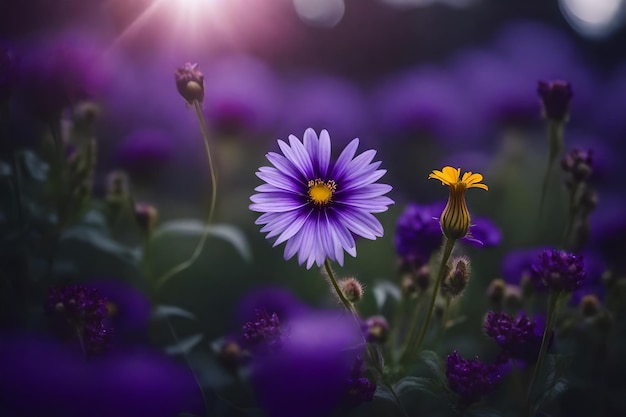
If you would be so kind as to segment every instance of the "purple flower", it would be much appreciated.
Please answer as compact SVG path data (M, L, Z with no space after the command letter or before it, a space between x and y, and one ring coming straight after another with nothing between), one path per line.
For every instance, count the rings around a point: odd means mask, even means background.
M442 240L441 227L437 219L442 212L446 202L437 202L427 205L419 205L415 203L410 203L398 218L395 237L395 244L397 253L404 263L414 266L417 268L427 263L432 254L440 248Z
M243 335L244 347L250 349L254 349L258 351L274 351L280 349L284 338L283 332L278 315L274 312L270 313L261 309L256 311L256 318L243 326Z
M534 285L538 289L548 289L557 292L565 291L570 292L574 291L579 288L586 276L582 257L574 254L558 250L550 249L543 251L532 265L530 278Z
M456 350L447 356L446 373L449 388L459 395L458 406L462 408L478 401L480 398L494 390L496 385L501 380L501 375L498 367L481 362L477 357L472 360L468 360L461 357Z
M372 343L385 343L389 334L389 326L388 322L384 316L380 315L375 315L377 316L372 316L365 320L362 326L363 328L364 336L367 342Z
M358 327L350 316L334 312L315 312L295 318L286 324L289 329L289 338L285 339L279 351L272 354L252 357L251 368L251 381L260 405L267 413L269 417L291 417L295 415L306 417L315 417L328 414L339 407L346 397L347 382L351 377L355 361L362 350L363 340Z
M489 311L487 316L483 324L483 328L486 334L494 339L495 341L502 349L499 361L505 361L509 359L517 360L521 360L527 363L534 363L537 358L542 340L543 333L543 329L538 327L536 322L530 320L524 313L516 319L505 313Z
M527 248L525 249L516 249L506 254L502 261L501 270L502 272L502 276L507 283L516 285L519 284L524 276L529 276L531 272L531 267L533 263L539 255L546 248Z
M107 348L112 334L112 329L106 326L105 321L108 315L107 305L108 300L100 295L97 289L84 287L79 285L72 285L63 287L49 289L46 307L47 311L54 320L56 328L62 337L71 338L78 336L86 352L90 354L100 353Z
M108 314L105 323L109 323L115 330L115 340L134 341L146 342L148 338L148 331L149 321L151 316L152 306L146 295L133 286L127 283L115 280L107 279L109 280L98 280L89 282L89 287L97 289L99 293L108 300L106 305Z
M202 103L204 96L204 75L199 71L197 62L196 64L187 63L182 67L178 68L175 72L175 81L177 89L180 95L191 105L196 101Z
M557 122L562 122L568 117L570 104L573 94L571 86L568 82L558 80L556 81L538 81L538 93L543 105L544 116L548 119Z
M50 417L135 417L139 416L170 417L184 411L197 412L202 410L199 392L192 375L186 368L159 352L143 349L115 352L111 354L90 358L86 361L74 347L61 344L38 335L26 335L16 336L0 335L0 386L0 414L27 417L38 417L44 415Z
M289 131L301 131L310 127L316 130L326 129L333 132L335 143L345 145L348 139L360 135L368 134L366 101L358 88L344 79L325 76L313 76L308 78L299 79L288 87L287 95L291 98L286 101L288 108L284 110L284 119L285 129Z
M77 42L69 37L54 44L34 47L30 52L25 54L20 73L20 90L23 96L24 103L34 115L47 123L58 118L63 110L75 104L79 101L93 97L99 93L106 77L105 64L99 55L100 51L82 41Z
M331 145L329 133L324 129L318 138L313 129L306 129L303 143L296 137L290 134L289 145L281 140L277 141L284 155L272 152L268 153L267 158L275 167L261 167L256 175L266 182L254 189L260 193L252 195L250 210L264 213L255 222L264 225L260 232L268 232L267 238L276 238L274 246L287 242L283 258L289 259L297 253L299 265L306 261L307 270L315 263L320 267L326 259L334 260L343 265L345 251L352 256L356 256L355 236L373 240L383 235L382 224L371 214L384 212L393 201L384 195L392 189L390 185L375 183L385 174L386 170L379 170L380 162L371 162L377 152L370 150L354 157L360 140L354 139L348 144L336 161L331 162Z
M355 361L350 374L346 379L345 384L345 393L341 403L345 408L353 408L363 403L372 401L377 386L364 376L365 370L364 361L359 355Z
M141 128L135 130L128 134L118 146L116 152L119 164L133 173L143 175L148 175L156 173L173 159L175 147L175 140L169 133L163 130L150 128Z
M281 320L287 321L301 314L304 314L309 311L309 307L301 302L291 291L277 286L268 286L253 290L243 296L237 304L236 313L237 322L242 324L250 321L255 317L258 310L267 310L265 311L276 313Z
M208 120L214 130L225 135L235 135L245 132L261 133L271 129L276 121L281 100L281 87L275 76L269 68L261 62L249 57L241 56L234 56L222 60L207 68L205 80L206 94L203 110Z

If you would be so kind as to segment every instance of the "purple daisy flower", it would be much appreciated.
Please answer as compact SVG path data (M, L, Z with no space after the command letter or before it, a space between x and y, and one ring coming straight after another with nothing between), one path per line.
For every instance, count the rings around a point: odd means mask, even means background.
M264 213L255 222L264 225L260 232L268 232L267 238L276 238L274 246L287 242L284 254L286 260L298 253L298 264L306 263L307 270L315 263L320 267L327 258L343 265L345 251L352 256L356 256L355 236L373 240L383 235L382 224L371 214L384 212L393 201L384 195L392 189L391 185L375 183L387 172L378 168L381 162L371 162L377 151L369 150L355 157L359 139L351 140L335 162L331 162L331 145L329 133L323 129L318 139L314 129L306 129L303 142L293 135L289 135L289 145L281 140L277 141L284 155L272 152L268 153L267 158L275 167L261 167L256 175L266 182L254 189L260 193L252 195L250 210Z

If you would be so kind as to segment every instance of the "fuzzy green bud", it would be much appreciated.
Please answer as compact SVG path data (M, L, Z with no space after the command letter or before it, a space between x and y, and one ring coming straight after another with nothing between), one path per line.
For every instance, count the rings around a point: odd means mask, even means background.
M355 278L351 277L340 280L338 284L341 290L347 299L352 303L357 302L363 297L364 291L362 284Z
M465 257L459 257L454 260L452 270L448 273L441 286L442 295L452 297L452 298L460 296L467 286L469 280L470 270L470 266L469 259Z

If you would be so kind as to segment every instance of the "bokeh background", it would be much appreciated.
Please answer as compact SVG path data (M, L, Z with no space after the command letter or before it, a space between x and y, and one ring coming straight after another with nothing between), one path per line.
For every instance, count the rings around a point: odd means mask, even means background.
M490 192L470 190L467 201L473 214L491 219L502 232L502 244L492 248L461 248L471 256L475 273L462 305L476 331L474 337L450 335L445 343L469 352L481 351L480 322L487 303L483 295L490 281L503 274L503 259L511 250L558 244L562 232L567 193L556 175L552 181L540 236L534 233L541 181L547 158L546 128L536 90L538 79L571 81L574 93L570 120L565 129L565 147L593 148L596 165L592 181L600 199L592 218L592 234L622 217L622 183L620 166L626 129L626 3L622 0L228 0L32 0L0 4L0 41L19 52L22 64L36 66L64 55L60 62L74 71L71 81L87 89L92 103L76 109L76 114L96 112L95 128L88 133L97 138L98 154L94 188L96 198L104 198L108 173L119 168L129 172L135 201L151 202L159 211L159 224L182 219L204 220L209 204L211 184L197 117L175 90L174 70L186 62L198 63L205 76L204 115L208 123L219 178L216 223L231 226L244 241L239 251L225 240L210 238L198 262L166 283L154 300L192 312L198 320L177 322L181 336L201 333L205 344L240 328L236 313L238 302L247 292L269 285L285 287L313 306L336 306L318 269L298 267L296 260L283 261L281 247L273 249L254 223L257 215L248 209L250 195L261 182L254 175L259 166L266 165L265 152L278 150L276 140L301 135L307 127L329 130L335 152L355 137L361 138L361 150L374 148L387 171L382 181L394 186L390 196L397 203L379 217L386 230L383 239L358 242L358 258L347 260L339 275L355 276L371 289L381 280L398 280L394 235L398 217L410 202L427 204L446 199L448 192L427 174L448 164L484 174ZM57 283L80 282L103 278L127 282L147 292L152 285L139 266L102 256L96 248L66 246L59 251L60 265L70 266L54 275ZM156 274L185 259L194 249L199 235L164 237L154 243L151 268ZM42 133L16 105L20 123L15 126L14 146L28 146ZM142 244L133 230L118 235L117 242L132 250ZM359 306L364 316L378 312L371 291ZM605 252L602 261L613 266L619 256ZM166 330L155 329L153 338L165 338Z

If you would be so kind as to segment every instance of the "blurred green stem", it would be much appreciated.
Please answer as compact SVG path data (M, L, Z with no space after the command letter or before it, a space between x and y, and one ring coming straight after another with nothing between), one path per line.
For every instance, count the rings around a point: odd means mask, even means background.
M531 417L533 408L533 393L537 378L546 356L547 350L554 326L556 317L557 303L561 292L550 291L546 325L544 331L541 345L537 361L529 384L525 407L522 416Z
M411 347L415 341L416 333L419 321L420 312L422 308L422 304L425 295L425 291L421 290L415 299L415 303L414 307L413 314L409 323L409 327L403 344L401 359L401 363L402 362L409 357Z
M568 215L568 219L565 231L563 236L562 243L564 247L568 247L570 240L570 235L574 225L575 224L579 209L579 202L581 198L582 193L584 192L585 184L584 182L576 183L576 184L570 193Z
M156 288L160 287L171 278L175 275L187 269L195 262L202 252L209 235L209 226L212 222L215 210L217 195L217 178L211 154L209 143L209 133L201 108L201 102L194 100L194 107L198 118L205 147L208 162L212 185L211 190L211 200L206 222L207 227L190 258L172 268L164 274L159 277L156 282Z
M418 354L427 333L433 313L436 300L446 267L448 261L455 245L455 240L453 239L444 238L443 252L436 280L434 284L426 318L423 324L415 347L412 353L407 353L407 354L403 361L407 360ZM410 352L410 348L406 350Z
M555 162L561 153L563 146L563 123L551 121L548 121L548 134L549 148L548 161L542 184L539 209L537 214L536 229L537 231L541 230L540 226L540 222L543 212L549 182L553 168Z

